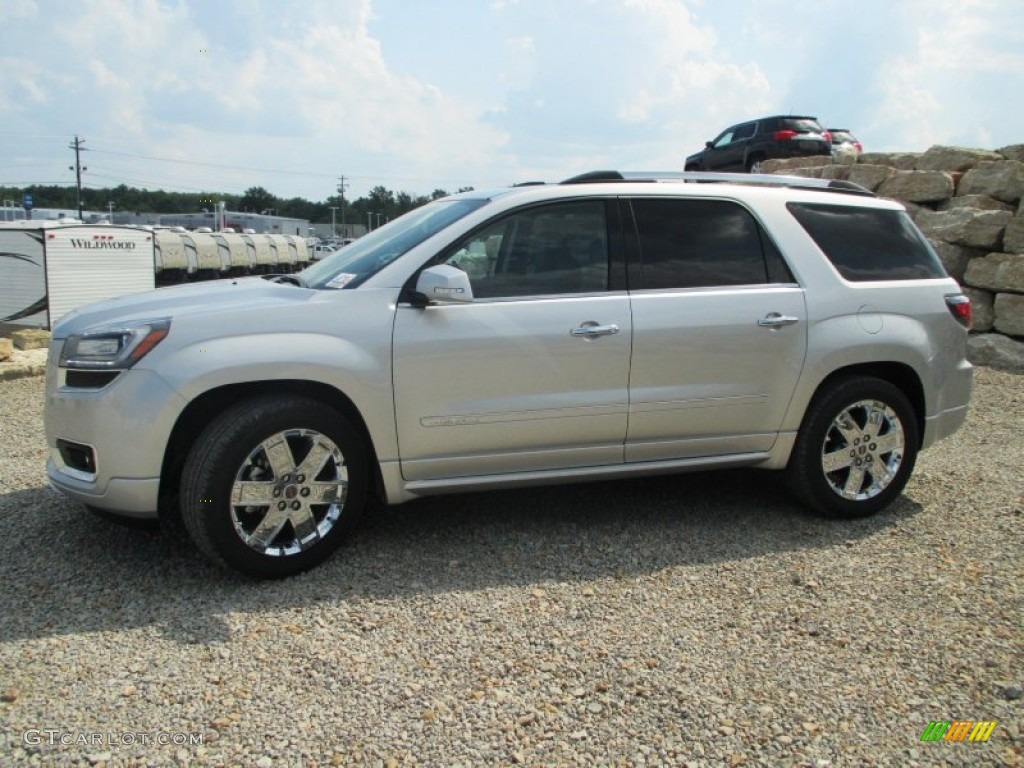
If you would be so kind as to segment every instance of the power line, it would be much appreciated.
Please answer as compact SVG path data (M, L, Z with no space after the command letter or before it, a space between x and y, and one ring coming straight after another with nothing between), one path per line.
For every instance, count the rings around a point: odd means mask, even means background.
M222 164L145 155L93 148L92 151L99 152L106 154L180 164L234 170L264 173L271 173L328 178L333 178L333 174L303 171L292 171L277 169L259 168L243 166L237 166Z
M90 173L91 177L105 179L122 184L129 184L154 185L160 188L169 188L184 192L195 193L207 192L207 188L199 187L191 187L178 185L159 180L134 177L119 175L115 176L92 171Z
M335 178L334 174L308 171L300 171L222 164L163 157L109 150L93 147L90 151L105 154L170 163L230 170L323 178ZM384 176L377 174L349 175L345 177L349 180L394 181L437 183L462 183L466 180L413 177L402 177Z

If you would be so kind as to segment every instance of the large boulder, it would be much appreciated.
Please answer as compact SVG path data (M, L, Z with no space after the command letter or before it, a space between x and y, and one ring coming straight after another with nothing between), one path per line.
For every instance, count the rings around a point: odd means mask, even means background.
M762 162L762 172L767 173L785 173L790 174L797 169L810 168L824 166L832 164L831 156L827 155L816 155L801 157L770 159Z
M973 194L968 195L952 197L942 203L938 206L938 210L951 210L957 208L968 208L980 210L1000 210L1015 211L1013 206L986 195L978 195Z
M850 164L833 164L833 165L822 167L821 178L826 179L848 180L853 166Z
M785 175L789 175L810 178L822 178L824 171L832 166L813 166L811 167L805 167L795 168L785 171Z
M858 164L864 164L888 166L900 170L914 170L922 153L915 153L899 152L889 153L873 152L871 153L862 153L858 159Z
M1003 335L993 333L973 335L968 339L967 350L969 362L979 365L987 365L991 367L1007 371L1024 373L1024 342L1020 342Z
M935 240L931 242L943 265L950 276L962 283L968 265L972 259L979 258L985 256L985 251L944 242L940 240Z
M1003 247L1005 251L1012 253L1024 253L1024 214L1018 213L1009 223L1006 228L1004 235L1004 242Z
M48 348L50 341L50 332L38 329L23 329L10 334L16 348L23 350L43 348Z
M1012 160L1020 162L1024 162L1024 144L1017 144L1004 147L997 150L998 154L1008 160Z
M994 323L995 330L1009 335L1024 336L1024 295L1005 293L996 294L994 305L995 314Z
M850 168L848 180L864 187L871 191L876 191L881 184L891 175L895 172L890 166L859 163L851 168Z
M969 263L963 280L971 286L997 292L1011 292L1024 293L1024 254L989 253L985 257L973 260Z
M1024 197L1024 162L1008 160L981 162L965 173L958 184L957 195L981 194L990 196L1008 203L1015 204Z
M979 332L992 331L994 320L994 295L990 292L969 287L963 287L963 293L971 300L971 313L972 317L971 330Z
M936 202L946 200L953 196L955 188L952 175L941 171L898 171L886 179L877 189L877 193L881 196L909 202L921 203Z
M997 161L1005 159L1003 155L987 150L948 146L934 145L917 159L916 169L926 171L942 171L959 172L968 170L983 161Z
M1008 211L990 211L959 208L951 210L933 212L925 211L914 219L926 236L932 239L969 247L992 250L1000 247L1006 227L1013 218L1013 214Z

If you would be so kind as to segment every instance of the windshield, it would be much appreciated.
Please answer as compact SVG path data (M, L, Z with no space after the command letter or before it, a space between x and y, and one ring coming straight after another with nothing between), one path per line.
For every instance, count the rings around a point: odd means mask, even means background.
M335 289L355 287L426 239L485 204L487 199L451 199L434 201L412 211L357 240L299 273L309 287Z

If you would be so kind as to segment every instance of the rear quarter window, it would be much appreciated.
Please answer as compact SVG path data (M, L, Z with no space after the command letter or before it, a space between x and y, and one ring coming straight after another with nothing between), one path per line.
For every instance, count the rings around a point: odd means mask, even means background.
M904 211L805 203L788 203L788 209L823 252L844 279L854 282L946 278L947 274L938 258Z

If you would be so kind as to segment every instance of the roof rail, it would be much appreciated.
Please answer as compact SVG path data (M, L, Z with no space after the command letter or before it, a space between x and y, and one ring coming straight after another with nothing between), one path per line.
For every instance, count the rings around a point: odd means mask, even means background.
M563 184L632 182L669 182L674 181L690 183L727 183L804 189L852 194L863 196L876 197L873 192L855 183L837 179L833 180L783 175L685 171L681 172L622 172L611 170L597 170L574 176L561 182Z

